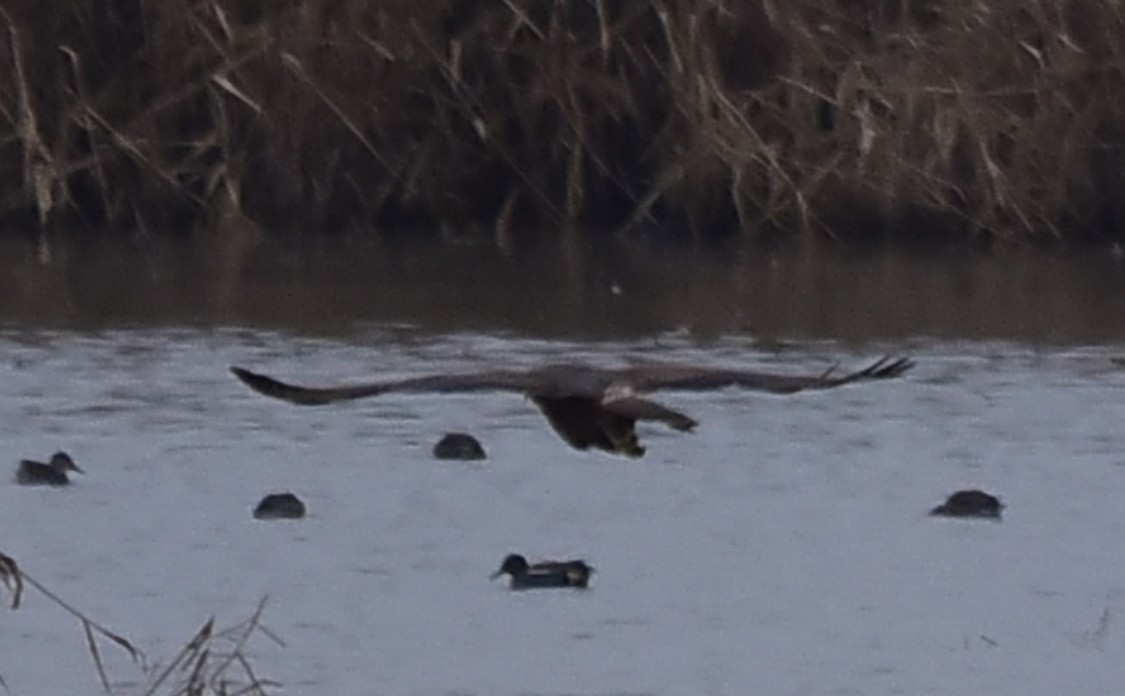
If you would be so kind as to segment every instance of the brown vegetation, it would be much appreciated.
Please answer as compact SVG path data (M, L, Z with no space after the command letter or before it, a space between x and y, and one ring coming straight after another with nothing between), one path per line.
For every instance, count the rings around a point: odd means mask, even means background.
M273 231L317 232L487 229L506 245L517 230L540 229L607 235L656 228L707 238L731 233L884 239L897 236L1120 239L1125 223L1125 10L1114 0L828 0L302 0L284 3L244 0L86 2L11 0L0 5L0 161L10 174L0 181L0 219L9 229L120 228L175 232L239 221Z
M265 604L264 598L250 618L217 631L213 619L208 619L167 665L149 665L143 652L125 638L94 621L21 569L14 559L0 552L0 582L11 595L10 609L15 610L19 608L25 583L80 622L102 688L106 694L123 693L111 683L104 665L98 643L99 638L107 640L125 652L142 670L146 681L140 692L145 696L225 696L229 694L244 694L248 696L266 696L267 688L278 686L275 682L258 677L247 654L247 644L254 635L261 634L284 646L281 641L262 625L261 618ZM0 685L7 691L7 685L0 676Z

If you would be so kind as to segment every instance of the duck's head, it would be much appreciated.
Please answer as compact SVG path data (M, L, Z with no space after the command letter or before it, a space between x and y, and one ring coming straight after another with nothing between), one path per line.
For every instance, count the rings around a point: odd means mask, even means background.
M505 574L515 577L528 571L529 565L525 557L519 554L509 554L503 561L499 569L490 576L490 580L494 580Z
M586 588L590 577L595 571L594 567L589 565L582 561L576 561L569 564L566 569L566 575L568 584L572 586Z
M644 456L646 452L646 448L640 444L639 438L635 432L630 432L620 439L616 439L613 443L616 452L623 454L631 458L640 458Z
M611 451L620 454L633 458L639 458L644 456L646 448L640 444L639 437L635 429L635 420L623 418L604 418L602 424L602 429L611 446Z
M84 474L84 471L76 465L72 458L66 453L62 451L58 451L52 455L49 461L49 465L58 472L74 472Z

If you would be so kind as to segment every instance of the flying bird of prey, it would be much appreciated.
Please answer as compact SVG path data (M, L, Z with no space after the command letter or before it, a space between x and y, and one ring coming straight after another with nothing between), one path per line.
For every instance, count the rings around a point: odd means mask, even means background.
M678 431L691 431L697 424L696 420L641 395L658 390L698 391L734 387L780 394L835 388L855 382L898 377L913 366L911 359L884 357L863 369L838 376L834 368L818 375L785 375L746 370L693 366L657 365L612 369L575 365L554 365L523 371L505 370L458 374L439 374L385 381L370 381L327 387L296 386L236 366L229 368L238 379L259 393L300 405L319 405L378 396L387 393L458 393L492 391L507 391L525 394L543 413L554 430L572 447L581 450L593 449L634 457L644 456L645 448L640 445L634 426L639 421L659 421Z

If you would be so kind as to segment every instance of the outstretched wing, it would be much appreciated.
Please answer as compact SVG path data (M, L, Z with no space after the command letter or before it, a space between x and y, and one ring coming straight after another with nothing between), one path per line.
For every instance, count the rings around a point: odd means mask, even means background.
M442 374L397 380L364 382L326 387L309 387L290 384L233 365L230 370L241 381L252 389L264 395L301 405L320 405L377 396L389 392L424 393L450 393L484 391L510 391L525 392L534 385L534 380L526 373L506 371L498 371L469 374Z
M834 388L854 382L898 377L914 366L909 358L893 359L888 355L863 369L842 375L834 375L835 367L816 376L784 375L754 371L701 367L665 366L650 366L626 369L614 374L618 381L632 386L638 392L661 390L707 390L728 387L738 387L780 394L789 394L805 390Z

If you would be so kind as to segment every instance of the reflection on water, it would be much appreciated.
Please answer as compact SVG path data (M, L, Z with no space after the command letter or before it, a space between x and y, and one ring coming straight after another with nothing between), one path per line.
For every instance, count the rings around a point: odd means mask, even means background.
M740 250L729 253L605 245L570 253L543 250L504 257L487 245L451 244L393 250L368 241L340 241L286 246L264 244L235 250L202 242L149 242L136 246L88 241L54 247L51 264L40 265L32 249L11 238L0 240L0 322L9 324L93 328L124 325L249 325L319 333L349 332L365 324L404 323L434 331L505 330L548 337L623 337L682 330L702 339L728 334L752 335L760 339L829 339L859 341L916 336L1086 343L1125 340L1125 266L1108 255L1049 255L1027 252L939 257L890 253L850 256Z

